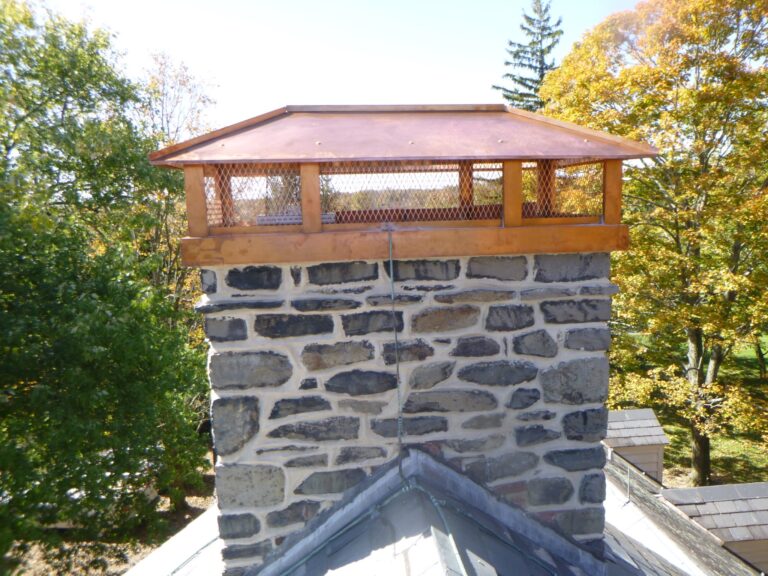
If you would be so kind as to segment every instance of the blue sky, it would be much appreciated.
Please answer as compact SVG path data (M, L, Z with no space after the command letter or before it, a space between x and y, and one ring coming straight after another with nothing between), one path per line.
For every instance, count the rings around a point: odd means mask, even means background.
M184 61L194 74L209 85L209 94L217 101L209 115L213 127L229 124L287 104L486 103L501 102L500 92L490 89L503 75L507 39L523 39L519 30L523 9L530 11L530 0L377 0L209 0L46 0L49 8L74 20L84 19L113 33L129 74L136 76L150 65L150 54L163 51L177 61ZM552 15L563 17L564 36L556 56L560 59L583 33L614 12L631 9L638 0L607 0L596 2L577 0L552 0Z

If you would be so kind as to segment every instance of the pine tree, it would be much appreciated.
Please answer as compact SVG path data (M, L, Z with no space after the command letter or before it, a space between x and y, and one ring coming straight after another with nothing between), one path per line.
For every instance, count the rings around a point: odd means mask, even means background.
M509 40L507 51L511 59L505 62L505 66L511 67L513 71L519 69L523 71L520 75L509 71L502 78L512 81L512 88L493 85L494 89L501 90L504 97L512 106L531 111L535 111L543 107L544 103L539 96L539 89L546 73L555 68L554 60L546 60L559 42L563 32L560 28L562 17L552 24L550 14L550 2L543 3L542 0L532 0L533 16L523 13L524 23L519 26L530 41L525 44Z

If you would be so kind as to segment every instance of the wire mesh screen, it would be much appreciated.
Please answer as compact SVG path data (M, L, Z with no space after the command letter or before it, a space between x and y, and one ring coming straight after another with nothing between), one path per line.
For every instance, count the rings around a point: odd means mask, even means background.
M223 164L205 166L205 190L207 209L208 226L271 226L298 225L302 224L300 174L298 164L263 165L257 164Z
M603 210L603 163L586 160L574 161L554 160L546 160L535 162L523 162L523 218L551 218L601 215Z
M502 167L500 163L412 163L387 162L383 163L342 163L321 165L320 179L322 223L360 223L474 220L500 219L502 199Z

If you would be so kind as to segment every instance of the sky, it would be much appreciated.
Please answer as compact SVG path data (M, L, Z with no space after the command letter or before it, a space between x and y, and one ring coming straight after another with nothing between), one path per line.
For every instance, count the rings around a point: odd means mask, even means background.
M530 13L530 0L207 0L47 0L44 5L71 20L87 20L91 25L111 31L128 75L137 79L150 68L152 53L167 53L175 62L184 62L216 102L207 113L212 128L231 124L288 104L401 104L502 103L501 93L490 86L503 82L507 40L525 40L519 29L524 9ZM552 0L552 15L562 16L564 35L554 57L560 60L587 30L614 12L631 9L638 0Z

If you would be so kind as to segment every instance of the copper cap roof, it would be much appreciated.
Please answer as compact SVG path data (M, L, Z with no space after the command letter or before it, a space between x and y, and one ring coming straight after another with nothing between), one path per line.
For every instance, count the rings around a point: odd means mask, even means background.
M187 164L263 162L406 161L439 160L525 160L587 158L601 159L630 159L656 155L658 150L648 145L502 105L445 105L441 106L288 106L152 153L149 157L153 164L178 167Z

